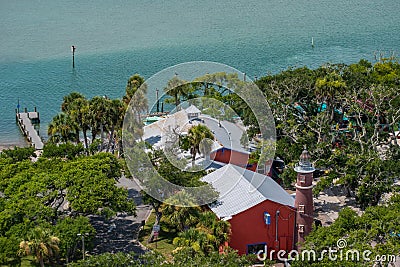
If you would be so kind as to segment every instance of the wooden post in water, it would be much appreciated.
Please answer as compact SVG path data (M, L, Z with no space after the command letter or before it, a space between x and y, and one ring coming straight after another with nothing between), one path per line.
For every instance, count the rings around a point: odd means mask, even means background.
M75 65L74 64L74 55L76 48L77 47L73 45L71 46L72 56L72 63L73 69Z

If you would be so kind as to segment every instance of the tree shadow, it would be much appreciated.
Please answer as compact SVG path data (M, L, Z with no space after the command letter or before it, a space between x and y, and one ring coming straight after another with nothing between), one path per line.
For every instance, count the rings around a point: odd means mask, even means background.
M138 254L142 254L145 253L145 250L140 244L137 240L137 237L140 226L141 226L139 222L135 222L132 216L127 216L122 214L110 220L106 220L103 216L93 216L90 218L93 226L97 232L96 236L94 240L94 247L91 251L92 254L99 254L107 252L114 253L118 252L122 252L127 253L132 251Z

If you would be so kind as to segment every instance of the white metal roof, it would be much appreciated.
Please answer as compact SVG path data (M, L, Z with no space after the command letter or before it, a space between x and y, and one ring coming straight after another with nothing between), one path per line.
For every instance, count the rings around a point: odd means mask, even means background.
M201 180L212 185L216 191L220 193L218 200L214 203L209 205L212 211L221 219L228 217L231 217L248 209L266 200L268 200L285 205L294 207L294 199L278 184L270 177L257 173L251 171L228 163L227 165L203 177Z
M246 134L246 131L234 123L227 121L219 121L207 115L203 115L199 117L204 123L213 133L218 142L224 147L247 154L251 153L241 145L240 141L242 134Z
M178 132L177 133L185 131L187 132L193 125L189 120L187 114L184 109L180 111L175 113L167 116L167 117L157 121L144 127L143 139L150 143L152 145L158 147L163 147L169 134L170 134L174 131Z
M185 109L186 113L191 114L197 114L202 112L196 107L197 106L191 105L189 106L189 107Z

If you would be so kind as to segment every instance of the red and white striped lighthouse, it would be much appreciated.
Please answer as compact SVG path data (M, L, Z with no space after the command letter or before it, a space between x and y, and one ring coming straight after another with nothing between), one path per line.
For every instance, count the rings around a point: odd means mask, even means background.
M297 243L301 243L304 242L304 238L310 233L312 229L314 208L312 191L313 185L313 173L315 170L310 161L310 157L309 152L305 149L300 156L300 160L294 169L297 173L296 189L295 206L297 210L296 220L297 234Z

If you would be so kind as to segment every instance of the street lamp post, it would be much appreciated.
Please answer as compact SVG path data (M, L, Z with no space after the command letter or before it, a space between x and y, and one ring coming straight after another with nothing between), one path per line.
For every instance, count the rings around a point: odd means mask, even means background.
M82 248L83 260L85 260L85 241L84 237L90 235L87 233L83 233L85 234L78 233L77 236L81 236L82 240Z
M157 100L156 105L156 111L158 114L159 110L159 94L158 96L159 91L157 87L156 90L156 102Z
M72 58L72 65L74 69L74 56L76 48L77 47L73 45L71 46Z

